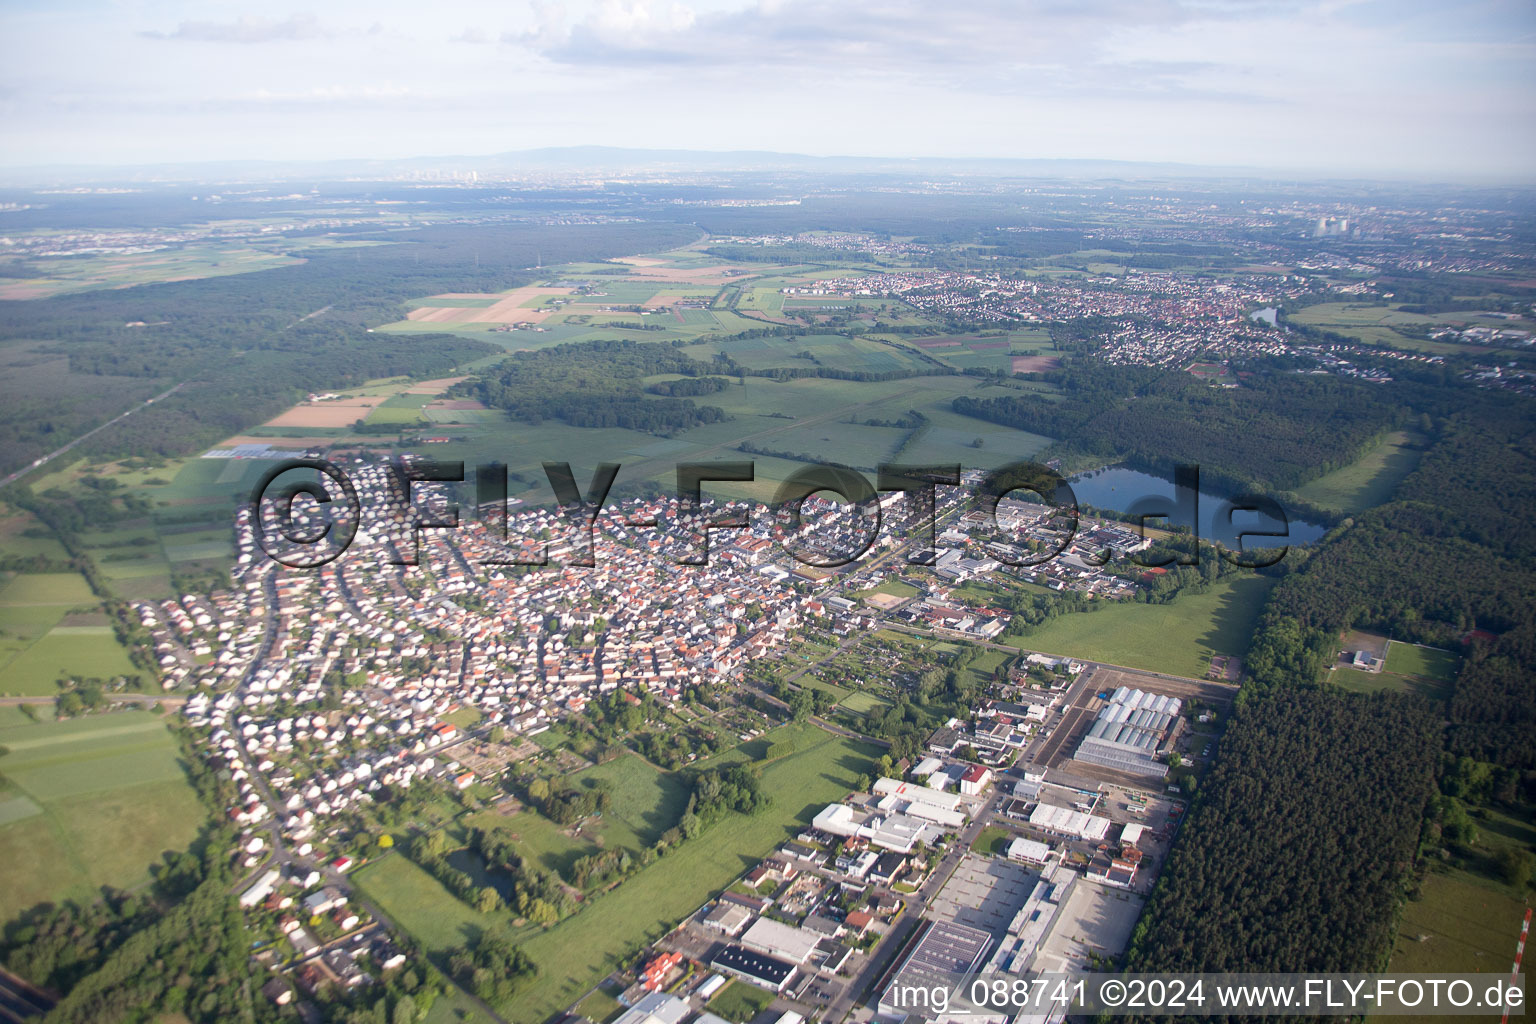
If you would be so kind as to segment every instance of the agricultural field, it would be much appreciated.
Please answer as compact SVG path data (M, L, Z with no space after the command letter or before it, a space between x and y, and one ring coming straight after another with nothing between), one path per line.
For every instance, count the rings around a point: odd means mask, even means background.
M1062 615L1023 636L1009 636L1001 642L1024 649L1203 679L1213 654L1244 657L1259 613L1274 581L1263 576L1243 576L1214 583L1203 593L1185 593L1168 605L1132 603L1107 604L1098 611Z
M129 711L56 722L42 712L33 723L14 708L0 719L0 804L0 863L6 864L7 885L0 888L0 919L9 919L39 901L94 900L101 885L132 889L150 881L149 868L167 852L183 850L194 840L205 814L180 765L180 751L164 723L150 712Z
M304 263L302 258L240 244L195 244L148 253L55 257L26 260L26 265L41 276L0 280L0 300L34 299L98 289L118 289L144 284L226 276Z
M141 674L118 641L98 601L80 574L67 573L11 574L0 586L0 693L27 696L57 694L57 680L70 675L104 680Z
M1399 327L1413 331L1425 331L1447 326L1487 326L1506 327L1515 326L1503 319L1481 317L1475 312L1456 312L1429 315L1403 312L1398 306L1345 302L1315 304L1287 314L1287 319L1296 323L1320 328L1353 337L1366 344L1392 347L1436 354L1489 352L1490 348L1405 336L1392 328Z
M1317 505L1349 513L1359 512L1389 501L1400 483L1417 467L1422 451L1423 437L1404 431L1398 431L1390 434L1353 464L1336 470L1308 483L1295 492L1298 496Z
M400 425L412 425L424 420L423 408L433 399L431 395L411 394L399 394L389 398L374 408L367 416L366 422L371 425L383 424Z
M782 382L754 376L699 401L723 409L732 420L696 427L669 438L622 428L572 428L555 420L536 425L499 421L452 427L450 443L434 446L434 456L475 464L498 459L531 482L519 490L514 479L513 495L533 502L550 499L541 462L570 461L578 479L588 479L597 462L620 462L619 484L649 479L668 489L674 487L676 466L681 460L746 459L756 463L756 480L748 483L709 483L709 494L769 501L782 481L805 463L741 450L743 442L763 450L867 466L895 459L959 462L968 467L991 468L1042 450L1050 439L957 416L948 407L957 394L993 395L1005 393L997 385L964 376L935 376L870 383L806 377ZM914 440L908 428L865 426L865 419L895 421L914 408L932 421ZM973 447L979 436L984 447Z

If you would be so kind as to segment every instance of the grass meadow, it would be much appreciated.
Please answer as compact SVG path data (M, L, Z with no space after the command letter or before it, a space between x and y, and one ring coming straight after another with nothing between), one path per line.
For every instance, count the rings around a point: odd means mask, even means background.
M1244 657L1260 610L1274 581L1262 576L1242 576L1214 583L1202 594L1185 593L1170 604L1108 603L1099 611L1061 615L1027 635L1006 638L1003 642L1025 649L1202 679L1214 654Z
M1417 467L1421 454L1422 437L1399 430L1390 434L1357 461L1314 480L1297 490L1298 496L1318 505L1350 513L1362 511L1389 501L1400 483Z
M0 584L0 694L44 696L57 694L57 680L63 676L110 678L141 673L129 660L127 650L119 643L84 578L76 573L12 574Z
M169 851L183 850L194 840L205 814L179 763L180 750L163 722L146 711L130 711L63 721L29 721L19 714L0 717L0 777L0 863L5 864L6 886L0 886L0 919L7 920L40 901L94 900L101 885L132 889L150 881L149 867Z

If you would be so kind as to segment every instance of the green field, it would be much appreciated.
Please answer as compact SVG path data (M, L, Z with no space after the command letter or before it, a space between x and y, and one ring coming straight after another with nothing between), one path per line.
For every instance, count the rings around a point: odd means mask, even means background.
M893 578L884 581L875 587L860 594L861 597L870 594L881 594L894 597L905 598L915 597L919 592L917 588Z
M1203 678L1213 653L1244 657L1259 613L1274 581L1266 577L1244 576L1212 584L1203 594L1185 593L1166 606L1136 603L1107 604L1099 611L1062 615L1025 636L1008 637L1002 642L1025 649L1192 677Z
M482 915L455 897L432 876L403 855L396 853L382 858L354 872L351 880L373 899L379 902L396 922L431 950L440 951L464 945L483 930L506 918L506 912Z
M663 772L631 752L572 776L569 780L578 787L588 788L599 782L606 784L612 796L611 808L604 816L600 830L606 845L621 845L637 851L655 843L666 830L677 823L686 807L689 795L685 782L675 773Z
M1390 434L1355 462L1308 483L1296 491L1298 496L1320 506L1346 512L1358 512L1389 501L1402 480L1417 467L1421 454L1422 437L1398 430Z
M0 286L0 299L32 299L106 288L117 288L167 281L224 276L291 265L304 261L284 255L236 244L214 243L193 243L182 247L149 253L39 258L23 261L28 268L39 273L38 277L6 279Z
M179 763L180 751L162 721L146 712L131 711L58 722L30 722L8 715L0 720L0 745L9 751L0 759L0 770L12 788L0 793L0 823L0 863L5 864L7 885L0 887L0 918L9 919L39 901L64 899L91 900L102 885L131 889L149 882L149 867L167 852L185 849L195 837L205 814ZM40 812L24 815L24 800Z
M1013 839L1013 834L1007 830L996 826L987 826L978 835L971 845L971 850L976 853L989 856L1000 855L1004 853L1008 844Z
M1402 675L1421 677L1447 686L1453 681L1461 659L1450 651L1395 641L1391 641L1388 648L1385 671Z
M1404 312L1399 305L1381 305L1344 301L1318 304L1287 312L1287 318L1299 324L1319 327L1355 338L1365 344L1441 354L1459 353L1474 354L1490 352L1489 348L1404 335L1392 328L1399 327L1414 331L1428 331L1448 325L1487 325L1510 326L1503 321L1490 320L1474 311L1425 314Z
M769 1006L774 998L772 993L740 980L733 980L723 987L710 1001L707 1010L736 1024L745 1024Z
M1513 960L1525 908L1522 902L1506 893L1434 872L1422 884L1422 899L1408 901L1400 921L1396 942L1387 970L1396 973L1445 973L1454 972L1506 974ZM1488 1020L1493 1018L1468 1016L1444 1020ZM1398 1018L1405 1021L1423 1018Z
M60 677L75 676L105 680L142 673L129 660L127 650L118 642L83 576L74 573L14 574L0 588L0 692L25 696L57 694Z
M877 708L882 708L890 706L888 701L869 693L855 691L850 693L840 701L840 706L861 714L865 714Z

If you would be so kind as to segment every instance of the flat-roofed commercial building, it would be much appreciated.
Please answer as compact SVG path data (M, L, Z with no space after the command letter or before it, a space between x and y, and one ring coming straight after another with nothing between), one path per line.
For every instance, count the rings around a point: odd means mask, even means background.
M891 977L879 1000L878 1012L881 1016L897 1018L914 1016L928 1021L939 1018L938 1008L930 1006L921 997L935 986L943 987L953 982L953 975L973 973L984 963L993 945L992 935L986 931L949 921L926 921L919 938Z
M1029 824L1049 833L1092 841L1100 841L1106 837L1111 821L1107 818L1068 808L1046 803L1042 801L1030 812Z
M750 950L802 964L808 960L816 949L820 935L767 918L759 918L741 935L740 944Z
M792 980L798 969L796 964L734 945L728 945L717 953L711 963L711 967L722 972L776 992L782 992Z

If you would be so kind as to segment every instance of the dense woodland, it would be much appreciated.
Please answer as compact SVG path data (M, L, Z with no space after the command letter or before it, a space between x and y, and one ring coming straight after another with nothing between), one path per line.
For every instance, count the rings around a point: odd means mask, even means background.
M576 427L619 427L663 434L728 418L720 408L695 403L678 395L711 393L721 390L706 373L720 370L719 364L701 361L680 353L676 344L657 344L624 340L565 345L538 351L515 353L494 370L465 385L465 390L491 407L505 409L512 418L534 424L555 419ZM667 384L666 397L647 397L640 378L660 374L679 374L700 379L696 389Z
M1491 802L1514 806L1536 788L1536 578L1530 508L1536 507L1536 466L1528 442L1536 433L1536 412L1504 395L1408 385L1393 389L1433 439L1419 466L1399 487L1396 501L1344 522L1274 588L1247 657L1247 679L1216 767L1203 784L1134 939L1129 961L1132 970L1381 970L1390 951L1397 913L1432 860L1478 857L1468 806ZM1355 627L1458 650L1466 656L1447 706L1400 695L1343 693L1325 682L1346 631ZM1536 861L1528 851L1511 850L1501 866L1503 881L1524 892Z
M1376 971L1384 968L1394 932L1395 915L1416 850L1422 816L1432 795L1438 754L1438 722L1431 708L1413 699L1291 691L1251 705L1235 722L1222 742L1220 761L1207 778L1134 937L1128 965L1134 971Z
M952 402L955 412L1051 437L1080 455L1114 459L1151 472L1168 473L1176 463L1200 465L1202 477L1217 487L1285 490L1349 463L1401 416L1364 386L1332 376L1272 375L1264 379L1262 388L1214 389L1185 373L1087 364L1044 374L1063 389L1065 400L1053 401L1034 394L981 399L961 395Z

